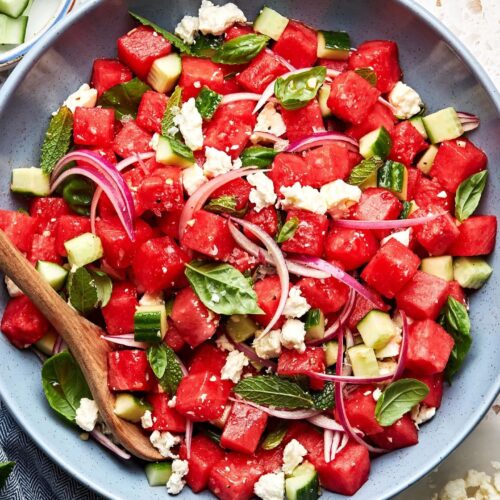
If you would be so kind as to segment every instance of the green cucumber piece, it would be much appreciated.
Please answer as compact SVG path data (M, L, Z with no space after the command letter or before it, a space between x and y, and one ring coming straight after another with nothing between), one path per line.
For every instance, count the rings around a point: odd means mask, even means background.
M228 318L226 325L226 332L233 341L239 343L243 342L247 340L253 336L258 329L257 324L249 317L245 315L233 315Z
M40 274L45 281L55 290L60 290L64 285L66 281L68 274L68 270L61 266L57 264L51 262L43 261L38 261L36 265L36 269Z
M363 340L364 344L374 349L381 349L386 345L397 332L396 327L389 314L379 310L372 310L357 324L357 328Z
M325 344L324 350L325 348L325 354L326 366L330 367L336 364L337 357L338 353L338 342L336 341L330 341Z
M253 26L254 31L268 36L273 40L277 41L285 30L288 24L289 19L283 16L274 10L266 6L261 11L255 20Z
M11 190L14 192L24 194L36 196L48 196L50 193L50 176L46 174L39 168L32 167L30 168L21 168L13 169L12 174Z
M433 144L442 142L446 140L451 140L460 137L464 132L463 128L456 111L452 106L423 117L422 120L429 139Z
M159 342L163 340L167 330L167 316L165 306L163 305L138 306L134 315L134 340L148 342Z
M115 397L114 412L117 416L125 420L135 423L139 422L146 411L152 409L152 406L133 395L128 393L120 393Z
M428 137L427 132L423 123L422 116L416 116L409 119L410 123L416 128L418 132L422 135L424 139L428 139Z
M24 12L28 5L30 0L0 0L0 13L4 14L12 18L17 18Z
M436 145L431 145L425 152L420 159L417 164L417 168L427 175L429 174L439 149Z
M325 318L323 312L319 309L310 309L306 315L305 321L306 339L310 340L319 339L323 339L325 332Z
M492 267L483 259L478 257L459 257L454 260L453 265L453 271L454 279L464 288L479 289L488 279L491 275L493 271Z
M0 14L0 45L18 45L24 43L25 39L28 20L28 16L21 16L15 19L12 18L3 14Z
M286 498L289 500L316 500L319 496L319 481L317 472L313 465L309 462L305 461L294 470L291 476L287 477L285 480L285 484Z
M64 246L68 255L68 261L73 266L82 267L95 261L103 257L103 250L100 238L92 233L85 233L65 242Z
M171 462L160 462L156 463L150 463L145 466L145 471L148 482L150 487L159 486L166 486L167 483L172 473L172 466Z
M57 340L58 336L53 330L49 330L43 337L34 344L36 348L46 355L51 356L53 353L54 346Z
M172 53L168 55L157 59L153 63L147 77L147 83L156 91L162 93L166 93L173 89L182 71L182 65L180 56L176 53Z
M379 371L378 364L374 349L363 344L359 344L348 349L348 353L351 363L354 375L360 377L375 377L379 375Z
M351 44L349 34L346 32L322 31L318 31L317 36L317 57L336 60L347 60L349 57Z
M318 100L320 107L321 113L324 118L331 117L333 114L327 104L331 89L331 85L323 84L320 88L318 94Z
M421 270L427 273L438 277L443 279L447 281L451 281L454 279L453 264L453 260L451 256L444 255L440 256L430 257L422 259L421 264Z
M379 168L377 172L377 186L391 191L400 199L405 200L407 196L408 172L404 164L391 160L387 160L382 167Z
M159 137L156 152L156 162L168 165L178 166L182 168L186 168L192 166L195 161L192 151L185 145L175 139L161 136Z
M390 135L384 127L381 127L360 138L359 143L359 150L361 155L366 159L374 156L378 156L383 159L385 159L389 153L392 145L392 141Z

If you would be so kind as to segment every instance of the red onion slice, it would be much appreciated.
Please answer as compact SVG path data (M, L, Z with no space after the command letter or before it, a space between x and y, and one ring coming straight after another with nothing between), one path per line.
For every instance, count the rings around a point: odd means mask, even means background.
M327 68L327 72L326 73L327 77L332 78L334 78L338 76L343 72L336 70L335 70L331 68Z
M257 404L247 400L234 398L230 397L229 399L234 402L243 403L261 410L273 417L280 418L286 420L299 420L308 419L317 415L322 412L319 410L308 409L302 410L282 410L271 408Z
M402 375L405 369L408 352L409 337L408 326L408 322L406 314L403 310L400 310L400 314L402 319L402 337L397 367L392 379L392 381L398 380Z
M63 351L67 346L67 345L60 335L58 336L55 343L54 344L52 352L53 355L57 354Z
M186 454L188 459L190 458L191 452L192 441L193 429L193 422L190 418L186 418L185 442L186 446ZM180 358L175 354L176 359L181 369L183 376L188 376L188 371L186 367Z
M89 433L96 441L119 457L125 460L129 460L131 457L131 455L111 441L110 439L97 429L95 429Z
M30 346L30 350L31 350L43 365L48 358L48 356L47 355L43 353L35 347L34 346Z
M318 132L309 136L294 142L295 143L290 144L286 150L288 152L300 152L313 147L321 145L328 142L345 142L352 151L357 152L359 149L359 143L354 139L344 134L336 132L328 132Z
M397 113L397 109L388 101L382 97L380 95L378 98L378 102L380 103L389 109L394 115Z
M141 349L147 349L148 344L144 342L139 342L134 340L134 334L124 334L122 335L101 335L102 339L115 344Z
M473 114L468 113L464 112L456 112L462 125L463 130L466 132L473 130L479 127L480 123L479 117Z
M290 71L294 71L298 68L296 68L294 66L281 56L277 54L270 49L266 47L265 52L266 52L270 55L276 59L282 64Z
M240 343L234 342L233 344L236 349L241 352L245 354L247 358L251 360L275 371L277 368L277 364L270 360L259 357L256 353L254 349L244 343Z
M328 429L325 429L323 433L324 439L324 459L327 464L331 461L332 448L334 445L334 432ZM335 449L338 447L338 443L339 442L335 443Z
M344 428L337 422L333 419L322 414L317 415L306 419L312 424L324 429L328 429L332 431L337 431L344 432Z
M476 129L479 127L480 123L479 121L471 121L469 122L462 122L462 128L464 132L468 132Z
M374 377L362 377L343 375L336 375L311 371L304 373L311 378L327 381L354 384L360 385L373 384L384 382L393 378L393 374L386 375L382 375Z
M220 104L223 105L243 100L250 100L257 101L261 98L261 94L254 93L248 92L240 92L224 95L222 99Z
M338 453L340 453L346 446L349 440L349 437L346 432L341 435L337 432L336 434L340 437L341 437L341 441L339 445L335 451L332 445L332 453L329 460L333 461Z
M339 227L357 229L375 230L386 229L394 229L412 227L422 225L428 222L430 222L445 214L442 212L422 217L418 217L409 219L385 220L363 220L341 219L337 220L333 223Z

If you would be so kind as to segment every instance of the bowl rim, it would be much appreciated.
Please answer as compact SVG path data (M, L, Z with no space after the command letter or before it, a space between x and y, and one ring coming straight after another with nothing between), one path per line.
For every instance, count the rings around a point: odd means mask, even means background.
M38 60L67 29L106 0L91 0L42 34L33 48L29 53L16 67L4 84L0 92L0 114L2 114L6 103L22 81L31 68ZM493 102L498 115L500 116L500 93L485 69L462 42L436 17L429 11L412 0L392 0L402 5L440 35L458 55L482 85ZM385 499L394 497L425 476L450 455L475 428L485 415L500 392L500 374L498 374L496 380L485 394L468 424L458 431L448 445L427 462L426 467L419 470L408 476L405 481L387 489L383 494ZM109 492L93 481L89 475L82 474L60 459L56 449L43 449L41 450L70 475L95 492L109 498ZM12 411L16 406L14 397L0 382L0 396L14 418L30 438L40 447L38 440L31 432L31 426L21 413Z

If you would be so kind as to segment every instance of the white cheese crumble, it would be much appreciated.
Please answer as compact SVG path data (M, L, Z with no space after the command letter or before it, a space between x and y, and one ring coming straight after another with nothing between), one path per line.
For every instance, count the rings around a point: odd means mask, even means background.
M253 187L250 192L249 199L255 206L255 211L259 213L262 209L275 204L277 197L274 191L274 184L270 178L262 172L258 172L247 176L247 180Z
M301 353L305 351L306 347L304 340L306 335L305 326L302 322L296 319L287 319L282 328L281 333L281 342L283 346L290 349L294 349Z
M159 143L160 135L161 134L155 133L149 142L149 147L155 151L157 151Z
M186 15L177 25L175 29L175 34L181 38L184 42L190 45L194 43L196 35L199 29L199 20L197 17L191 16Z
M275 473L269 473L261 476L254 486L254 494L263 500L283 500L285 493L285 479L284 472L277 472Z
M349 184L340 179L338 179L321 187L320 193L325 203L328 210L336 209L339 210L344 210L359 202L362 192L360 188Z
M373 391L372 396L375 401L379 401L378 400L382 394L382 391L378 388L377 388Z
M164 304L164 300L163 293L161 290L160 292L154 293L144 293L144 294L139 301L139 305L142 306L151 306L162 305Z
M284 186L280 190L284 197L281 201L281 206L287 210L293 208L304 209L319 214L323 214L328 210L325 202L319 191L309 186L302 186L299 182L295 182L293 185L288 187Z
M175 459L172 463L172 473L167 483L166 487L168 493L172 495L176 495L180 493L184 487L186 483L183 478L188 474L189 470L188 460L183 460Z
M245 354L236 350L232 350L228 355L224 366L221 371L221 380L230 380L235 383L238 383L241 377L244 367L248 366L249 361Z
M253 342L253 347L256 353L260 358L265 359L269 359L278 357L281 353L281 334L280 330L272 330L265 335L263 335L263 331L257 332L255 338Z
M202 117L196 107L194 98L191 98L183 104L179 113L174 118L174 124L178 126L187 146L194 151L201 149L203 145Z
M223 334L218 337L215 342L217 346L220 350L225 351L231 352L235 350L234 345L229 341L227 337Z
M4 280L9 296L13 298L18 297L24 295L23 293L17 285L7 276L5 276Z
M292 474L295 468L302 463L304 456L307 455L307 450L296 439L292 439L286 446L283 453L283 464L282 469L284 473L288 475Z
M150 410L146 410L142 417L141 418L141 425L143 429L148 429L152 427L153 425L152 414Z
M197 165L193 165L193 166L183 169L181 176L183 186L185 190L188 194L190 196L201 186L208 181L203 172L203 169Z
M288 296L283 313L287 318L298 318L304 315L311 307L308 303L306 299L302 296L301 291L299 287L292 287L289 292Z
M436 408L428 406L424 404L418 404L413 407L411 411L410 415L412 419L415 423L417 427L433 418L436 412Z
M276 109L273 103L269 102L264 106L263 110L259 113L254 131L255 132L263 132L270 133L279 137L286 132L286 126L282 117L280 113L276 111Z
M180 437L174 435L169 432L161 432L156 430L151 434L150 439L151 444L154 446L163 457L175 459L179 457L172 452L170 449L179 444L181 441Z
M208 177L215 177L241 167L241 160L238 158L233 162L232 158L225 152L209 146L205 150L206 159L203 166L204 174Z
M176 397L175 395L168 401L167 406L170 408L175 408L177 402Z
M396 240L405 246L408 247L410 243L411 234L412 230L411 228L407 228L407 229L399 231L392 233L386 237L381 240L381 245L383 245L389 241L389 240L394 239Z
M203 0L198 13L199 19L199 28L202 33L205 34L221 35L229 27L236 23L245 23L247 20L243 12L233 3L229 3L221 6L213 4L211 1Z
M78 426L85 431L90 432L93 430L97 422L99 414L97 404L93 400L86 398L82 398L80 401L80 405L76 412L76 416L75 421Z
M423 105L423 103L418 93L412 88L399 80L388 95L388 100L396 108L395 115L401 119L407 119L418 113Z
M92 108L96 106L97 98L97 90L92 88L87 84L83 84L77 91L68 96L63 105L70 109L73 114L78 106L79 107Z

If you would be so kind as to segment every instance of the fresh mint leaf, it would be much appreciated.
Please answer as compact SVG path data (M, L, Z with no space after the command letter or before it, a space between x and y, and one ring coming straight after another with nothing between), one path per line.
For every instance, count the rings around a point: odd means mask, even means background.
M159 380L161 386L170 396L174 395L183 376L182 370L174 352L171 348L164 344L157 344L150 346L147 350L147 357L152 370L155 375Z
M191 55L198 57L205 58L212 58L223 43L223 36L205 35L200 33L195 39L194 44L190 46Z
M373 156L368 159L362 160L359 164L354 167L349 176L348 183L352 185L360 185L364 183L364 182L378 171L378 169L384 165L384 161L378 156Z
M393 424L416 405L423 401L429 392L429 387L421 381L414 379L408 378L398 380L388 385L381 395L377 402L375 409L375 417L379 424L385 427Z
M202 261L192 261L186 265L185 274L189 281L194 291L207 308L219 314L229 315L238 314L262 314L263 312L257 304L257 295L244 275L232 266L228 264L207 263Z
M270 40L268 36L257 34L247 34L231 39L220 46L212 58L214 62L225 64L243 64L249 62L257 56L264 48Z
M71 144L73 129L73 114L66 106L62 106L51 119L47 130L45 136L41 151L40 167L45 174L50 174L59 160L68 152Z
M217 198L212 199L205 205L204 210L206 210L215 213L224 213L235 214L236 211L237 201L236 197L233 195L224 195Z
M170 147L173 153L177 156L185 159L194 164L195 160L192 150L186 145L182 142L172 137L167 137L168 142L169 140Z
M222 95L219 94L204 86L199 93L195 100L195 103L198 110L203 119L208 120L212 118L216 111L219 105L222 100Z
M298 228L300 222L297 217L293 217L285 222L277 236L277 242L281 244L287 241L293 237Z
M64 351L49 358L44 364L42 368L42 384L45 395L49 404L53 410L70 423L75 423L76 411L80 405L80 399L85 398L92 399L92 395L79 366L68 351Z
M364 68L359 68L354 70L357 74L369 82L372 86L376 86L377 82L377 76L374 70L370 67L362 67Z
M286 77L279 77L276 81L274 90L276 98L285 109L289 110L293 110L301 108L307 105L311 100L315 98L319 89L325 80L326 74L326 68L322 66L318 66Z
M98 299L98 303L100 307L105 307L108 303L111 297L112 292L113 288L113 283L110 277L105 273L99 270L91 270L90 273L94 281L97 292Z
M257 404L288 409L306 409L314 407L314 401L311 395L294 382L270 375L271 376L255 376L242 379L234 388L234 392L243 398Z
M288 430L286 422L282 421L278 421L274 427L274 428L269 431L263 440L261 444L261 448L265 450L270 450L274 449L280 445L284 438Z
M488 170L484 170L469 177L462 182L456 191L455 200L455 217L461 222L471 216L477 208L486 185L488 174Z
M162 130L162 135L166 137L173 136L172 131L173 126L174 128L174 120L175 116L179 113L182 103L182 87L176 86L174 90L168 100L164 114L162 120L161 128Z
M326 382L324 387L321 392L317 392L312 394L315 408L324 411L329 410L333 408L335 403L334 390L334 384L330 382Z
M99 297L96 282L91 273L85 267L81 267L70 273L68 281L68 288L69 300L72 306L78 311L83 314L86 314L92 311L97 305L99 301Z
M137 78L135 78L127 82L116 85L112 87L101 95L96 104L105 108L110 108L114 109L117 121L127 117L135 118L137 115L139 104L145 92L152 89L148 85Z
M16 463L12 461L6 461L4 462L0 462L0 490L4 486L6 482Z
M94 185L87 179L81 176L71 176L64 184L62 191L62 195L65 201L68 203L72 210L80 215L88 216L90 212L90 208L95 189Z
M252 146L247 148L241 153L240 158L242 162L242 166L244 167L253 166L251 167L265 168L272 164L278 152L272 148L260 146Z

